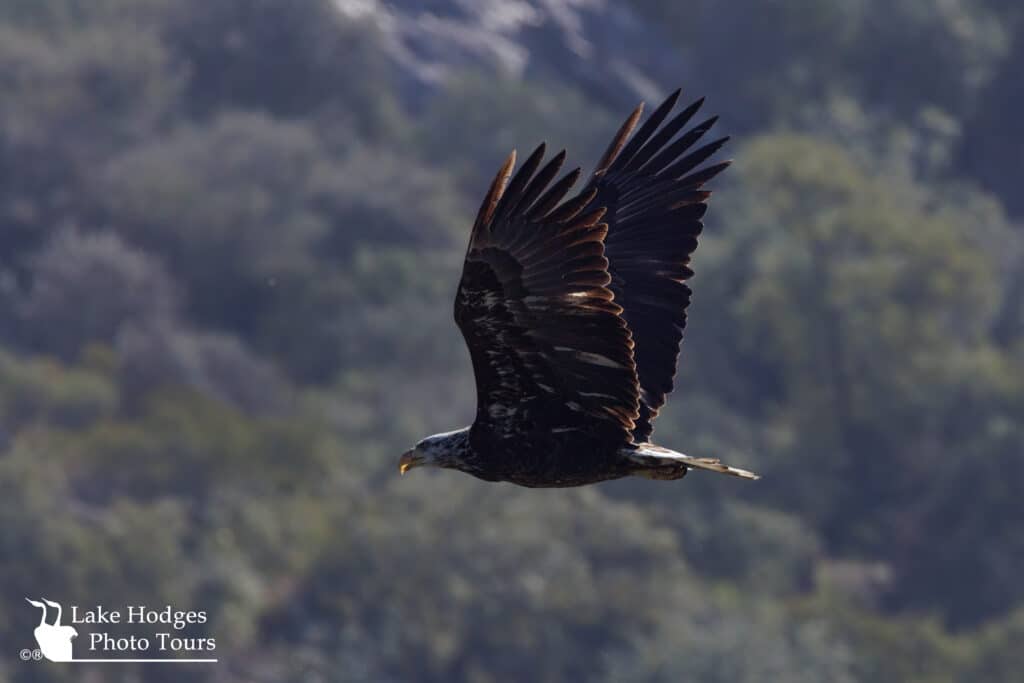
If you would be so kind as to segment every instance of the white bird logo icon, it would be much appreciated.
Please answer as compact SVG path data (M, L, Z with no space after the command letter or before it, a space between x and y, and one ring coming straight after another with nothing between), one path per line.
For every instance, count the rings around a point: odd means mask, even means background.
M41 609L42 613L40 623L34 630L35 637L42 653L48 660L56 662L73 661L72 646L72 639L78 636L77 630L73 626L61 625L62 607L59 603L42 598L42 603L26 598L30 604ZM57 613L55 621L52 625L46 623L47 605L56 609Z

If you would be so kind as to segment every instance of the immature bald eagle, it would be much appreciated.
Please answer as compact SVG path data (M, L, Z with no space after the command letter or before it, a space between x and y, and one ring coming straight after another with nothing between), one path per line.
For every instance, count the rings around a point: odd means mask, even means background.
M664 123L680 96L677 89L631 137L644 105L636 108L618 131L581 193L563 201L581 173L578 167L551 185L565 159L564 150L541 167L546 145L541 144L509 181L516 157L514 150L495 177L474 223L455 302L455 319L469 348L477 386L477 412L473 426L427 437L400 458L401 473L422 464L457 469L488 481L507 481L530 487L569 487L633 475L657 479L679 479L693 467L754 479L756 475L712 459L694 458L649 443L653 422L672 387L691 291L684 282L693 274L689 267L710 193L701 186L729 165L723 162L697 169L729 139L719 139L690 151L718 118L714 116L679 134L704 102L699 99Z

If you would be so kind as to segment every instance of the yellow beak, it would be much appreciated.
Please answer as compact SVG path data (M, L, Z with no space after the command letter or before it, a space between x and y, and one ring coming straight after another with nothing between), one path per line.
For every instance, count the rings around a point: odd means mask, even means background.
M399 463L399 471L401 475L404 475L408 470L421 464L423 459L415 449L413 449L404 453L401 457Z

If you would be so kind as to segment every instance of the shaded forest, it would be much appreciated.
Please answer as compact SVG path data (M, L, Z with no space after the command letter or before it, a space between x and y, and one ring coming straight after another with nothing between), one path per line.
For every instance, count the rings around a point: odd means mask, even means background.
M207 611L221 662L186 674L199 681L467 681L962 683L1017 681L1024 666L1024 163L1024 9L1009 0L859 0L845 4L787 0L480 3L232 0L5 0L0 6L0 298L0 681L180 681L183 670L132 664L103 669L18 661L38 618L24 595L89 604L170 604ZM638 99L655 102L677 86L720 118L735 164L716 183L691 283L695 293L675 393L656 424L656 440L696 456L717 457L765 476L754 484L694 473L683 482L621 481L578 490L539 491L487 484L453 472L396 473L398 455L422 435L470 423L476 406L469 358L451 316L452 300L476 203L510 148L567 147L571 164L591 164Z

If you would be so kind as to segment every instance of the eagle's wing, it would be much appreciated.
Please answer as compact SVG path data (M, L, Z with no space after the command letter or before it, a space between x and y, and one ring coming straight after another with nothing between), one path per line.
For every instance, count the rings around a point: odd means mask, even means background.
M593 200L593 191L566 202L561 201L579 176L578 168L548 187L564 162L564 151L553 158L538 172L545 149L541 144L509 182L516 155L510 155L491 186L474 225L455 302L455 318L470 351L478 393L477 420L503 429L528 430L542 425L549 429L583 429L596 435L628 441L639 409L639 393L629 332L610 290L603 240L607 231L601 208L582 211Z
M704 101L694 102L663 124L679 98L678 90L652 113L642 127L630 137L640 118L642 104L627 119L599 162L581 197L594 193L587 207L607 208L603 220L609 225L604 247L612 279L609 285L631 331L640 390L640 410L633 436L636 443L649 440L653 421L672 389L691 291L685 282L693 273L688 264L695 249L710 192L701 190L702 185L724 169L729 161L698 168L729 139L721 138L693 149L703 135L711 128L717 117L707 119L687 130L683 130Z

